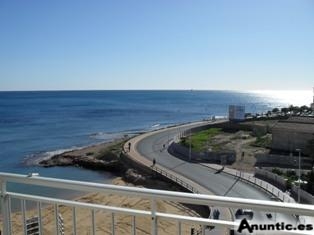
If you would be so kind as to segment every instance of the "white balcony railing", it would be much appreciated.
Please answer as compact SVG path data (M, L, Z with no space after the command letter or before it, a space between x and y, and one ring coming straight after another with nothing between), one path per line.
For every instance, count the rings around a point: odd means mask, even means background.
M27 234L31 227L38 232L32 234L42 234L43 228L42 219L42 206L47 204L55 206L53 212L55 221L55 225L51 233L58 234L63 234L63 223L71 223L72 230L71 234L78 234L76 220L76 210L82 208L90 210L91 229L90 234L96 234L96 211L103 211L107 213L111 213L111 234L116 234L115 216L120 214L131 216L131 233L136 234L138 228L137 217L147 217L151 218L151 234L157 235L159 230L157 220L164 220L174 221L177 225L177 234L182 234L182 223L188 223L201 225L203 234L205 234L205 227L209 226L222 227L229 230L237 229L238 222L223 220L219 220L159 212L156 208L156 202L161 200L198 205L210 205L229 208L250 208L254 210L267 211L298 215L310 216L314 216L314 206L301 204L254 200L217 196L187 193L168 191L141 188L92 183L41 177L36 175L21 175L5 173L0 173L1 189L1 200L2 234L12 234L12 200L20 202L21 223L23 227L23 234ZM150 199L150 210L144 210L92 203L81 202L72 200L59 199L52 196L48 197L25 193L19 193L8 190L7 183L16 183L24 185L29 185L56 188L57 189L67 189L83 192L97 192L118 195L133 196ZM35 202L37 206L37 215L36 219L29 220L26 216L27 212L25 205L28 201ZM60 206L66 206L72 208L72 221L64 221L60 215L59 210Z

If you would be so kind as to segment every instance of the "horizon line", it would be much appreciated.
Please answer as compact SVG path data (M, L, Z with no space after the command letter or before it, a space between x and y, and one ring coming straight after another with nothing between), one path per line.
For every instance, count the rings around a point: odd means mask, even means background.
M179 89L48 89L20 90L0 90L0 92L56 92L61 91L59 92L68 91L193 91L222 91L243 92L263 92L282 91L308 91L313 89L308 89L250 89L252 90L246 89L242 89L244 90L238 89L193 89L195 88L187 89L181 89L177 88Z

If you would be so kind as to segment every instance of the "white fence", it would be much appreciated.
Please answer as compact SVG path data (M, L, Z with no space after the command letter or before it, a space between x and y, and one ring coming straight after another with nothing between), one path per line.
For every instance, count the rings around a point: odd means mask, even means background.
M121 186L82 182L41 177L3 173L0 173L1 189L1 214L3 226L3 235L12 234L12 225L11 220L12 214L11 207L12 199L21 201L21 210L24 233L26 235L27 225L25 201L31 201L37 203L39 234L42 234L42 204L49 204L54 206L53 212L55 219L54 234L60 234L63 230L60 226L59 210L60 206L67 206L73 208L73 217L71 221L63 221L64 224L72 222L73 234L77 234L76 215L76 209L83 208L90 210L91 214L85 218L90 221L91 225L90 234L96 234L95 211L103 211L112 215L111 235L116 233L115 215L119 214L131 216L131 234L137 234L137 218L145 216L151 218L151 234L157 235L159 230L157 221L161 219L164 220L174 221L177 225L177 234L182 234L182 223L191 223L201 225L202 227L209 226L224 227L229 229L233 229L237 227L237 223L232 221L218 220L189 216L184 216L175 214L159 212L156 208L156 202L162 200L199 205L211 205L232 208L251 208L254 210L269 211L310 216L314 216L314 206L291 203L287 203L255 200L198 194L167 191ZM151 204L150 210L142 210L115 206L105 205L89 202L89 203L70 200L59 199L54 197L45 197L32 194L25 194L8 191L7 183L17 183L27 185L32 185L62 189L66 189L77 190L83 192L98 192L118 195L135 196L149 199Z
M154 166L153 168L152 166L152 170L161 175L178 184L184 188L190 191L190 192L199 194L200 192L196 189L198 188L194 187L186 182L180 178L169 172L158 167Z

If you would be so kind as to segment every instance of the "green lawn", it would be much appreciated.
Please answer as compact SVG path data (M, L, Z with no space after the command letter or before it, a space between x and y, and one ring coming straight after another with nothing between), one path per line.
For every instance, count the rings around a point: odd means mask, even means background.
M209 128L211 129L201 131L196 133L192 134L191 138L187 137L186 138L182 138L181 143L182 144L187 147L189 147L190 143L190 138L191 140L191 144L192 150L197 151L201 151L207 148L207 143L211 141L211 138L220 133L221 133L221 128Z

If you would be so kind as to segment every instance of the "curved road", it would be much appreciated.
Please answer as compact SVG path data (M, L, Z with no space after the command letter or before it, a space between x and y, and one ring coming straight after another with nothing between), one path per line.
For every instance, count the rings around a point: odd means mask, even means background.
M194 126L204 125L206 123L199 123L195 124L190 124L161 130L147 134L135 142L134 151L137 152L151 162L155 159L156 160L156 164L164 167L197 183L216 195L263 200L270 200L270 196L257 188L236 179L236 177L226 174L222 172L218 174L215 170L211 169L199 164L185 161L175 157L168 153L167 148L168 145L179 133L189 129ZM255 213L254 218L252 222L261 223L261 221L269 223L274 223L274 217L276 217L276 220L281 222L283 221L295 224L296 222L292 216L281 214L276 214L271 221L267 218L265 213Z

